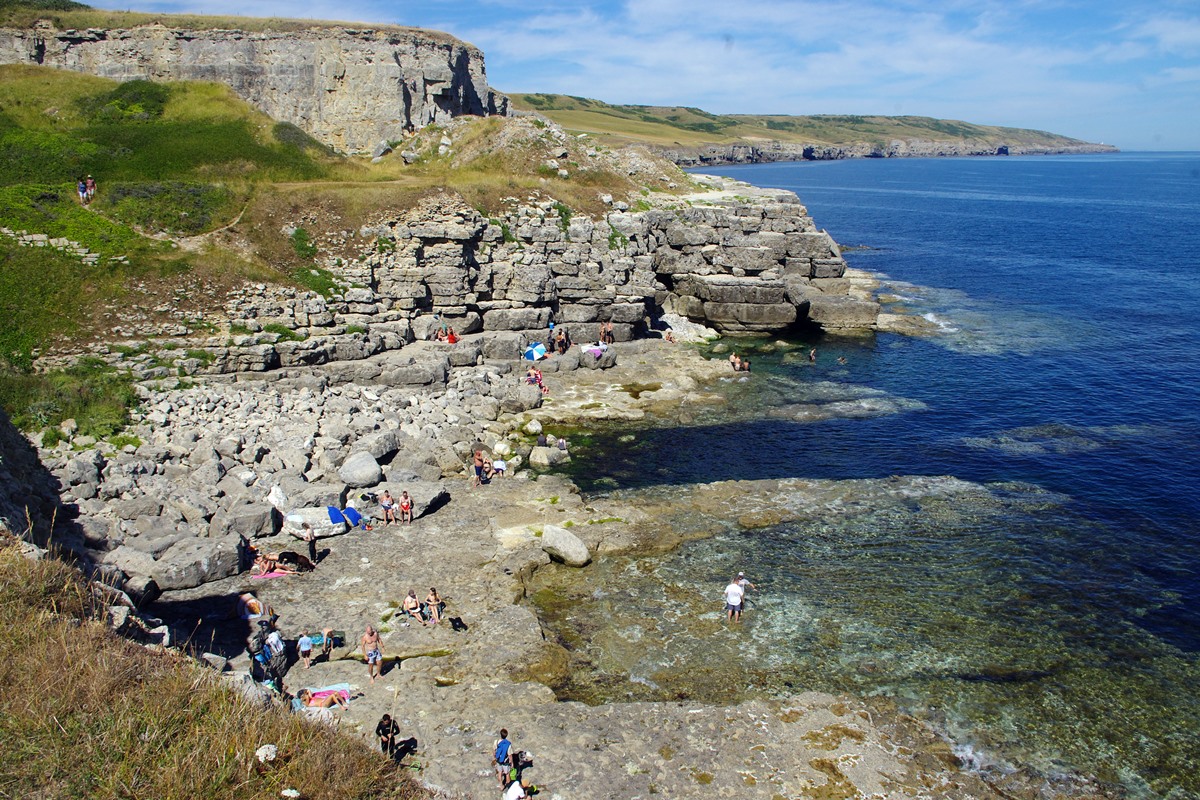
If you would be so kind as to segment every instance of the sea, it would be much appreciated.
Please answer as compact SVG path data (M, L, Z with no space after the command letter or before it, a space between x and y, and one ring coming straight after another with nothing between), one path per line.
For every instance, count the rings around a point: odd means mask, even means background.
M755 185L791 190L842 247L849 266L876 275L886 310L924 317L931 334L730 339L706 349L716 359L730 346L754 360L751 380L719 382L730 401L681 424L640 423L598 427L575 450L574 475L586 494L665 492L726 480L800 478L885 480L894 475L951 476L981 487L969 496L919 497L811 520L743 530L737 524L666 553L602 559L588 570L547 572L537 608L544 624L572 649L574 676L559 696L593 702L682 698L718 702L815 690L877 698L936 727L970 768L1091 775L1133 798L1200 798L1200 152L951 159L887 159L771 164L705 169ZM724 625L720 593L734 570L744 570L756 588L741 627Z

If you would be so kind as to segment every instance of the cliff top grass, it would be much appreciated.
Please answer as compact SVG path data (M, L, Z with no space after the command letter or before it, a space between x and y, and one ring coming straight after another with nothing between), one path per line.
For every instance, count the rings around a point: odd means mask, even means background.
M13 535L0 530L0 684L5 687L4 713L0 715L0 737L6 754L0 761L0 796L18 798L195 798L239 800L278 798L283 788L296 788L305 800L411 800L430 796L404 771L365 744L289 714L254 707L220 683L215 674L175 652L148 650L113 634L102 621L104 610L76 570L53 557L34 562L21 555ZM276 744L280 757L266 765L259 764L254 751L264 744Z
M847 145L860 142L885 143L894 139L973 140L987 143L1062 146L1085 144L1078 140L1042 131L992 126L915 116L793 115L717 115L696 108L663 106L613 105L587 98L545 93L518 93L509 95L516 108L540 112L569 130L588 133L615 144L643 142L661 146L695 147L710 144L729 144L767 139L800 144Z
M464 43L445 32L381 23L346 22L326 20L153 13L104 10L65 0L0 0L0 27L28 29L39 23L50 22L56 30L124 29L157 24L172 29L193 30L235 30L256 33L292 33L313 30L348 29L361 32L373 32L381 36L414 35L444 43Z

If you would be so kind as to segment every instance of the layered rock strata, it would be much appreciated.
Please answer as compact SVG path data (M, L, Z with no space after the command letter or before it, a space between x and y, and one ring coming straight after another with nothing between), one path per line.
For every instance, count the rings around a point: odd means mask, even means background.
M34 29L0 29L0 63L37 64L120 80L213 81L228 84L239 96L277 120L293 123L326 145L350 153L370 151L380 141L396 140L415 129L462 115L507 114L508 98L488 88L482 51L443 33L408 28L379 26L350 27L318 26L296 31L191 30L154 24L120 29L57 30L45 24Z

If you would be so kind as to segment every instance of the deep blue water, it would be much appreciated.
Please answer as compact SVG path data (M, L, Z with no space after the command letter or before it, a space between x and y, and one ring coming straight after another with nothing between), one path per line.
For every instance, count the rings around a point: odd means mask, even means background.
M735 564L775 575L776 623L765 613L752 635L765 660L778 657L788 685L889 694L911 710L945 714L944 727L966 741L1055 768L1091 770L1143 797L1193 796L1200 739L1200 392L1200 153L977 159L875 160L759 165L704 170L796 192L816 222L844 246L849 266L883 275L882 295L896 308L922 315L942 328L940 336L825 337L774 349L749 341L734 344L755 357L752 383L727 386L735 412L716 412L682 428L638 430L633 443L619 431L600 432L578 460L576 477L592 490L762 478L885 478L893 474L948 475L992 486L1033 487L1056 499L997 496L996 506L889 510L865 521L721 536L662 558L652 575L705 596ZM866 393L902 400L897 414L798 422L779 409ZM623 670L652 677L687 671L686 637L662 630L663 651ZM1036 678L1021 686L967 677L992 674L996 664L1027 667ZM630 582L642 574L617 563L606 580ZM816 365L804 356L815 345Z
M750 472L779 470L819 477L873 477L896 473L947 474L978 481L1025 480L1067 494L1126 532L1115 541L1095 543L1179 593L1179 602L1144 622L1183 648L1200 651L1200 215L1200 153L1032 158L883 160L764 165L708 170L759 185L795 190L817 223L843 244L873 248L846 253L849 264L919 286L954 290L963 294L942 299L937 315L963 327L985 315L977 334L995 341L967 341L964 352L885 336L870 344L817 348L832 359L847 350L849 379L926 402L928 411L863 423L856 420L798 430L799 442L767 424L761 431L763 447L746 446L743 458L752 462L764 451L776 464L742 462ZM1017 456L957 446L963 436L990 437L1016 428L1045 425L1096 427L1140 425L1144 431L1086 451ZM792 457L798 447L814 454L814 464Z

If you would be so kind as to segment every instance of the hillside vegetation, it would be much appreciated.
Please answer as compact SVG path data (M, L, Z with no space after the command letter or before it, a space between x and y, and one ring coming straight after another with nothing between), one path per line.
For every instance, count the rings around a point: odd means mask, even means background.
M35 66L0 66L0 227L10 232L0 234L0 403L23 428L53 430L64 418L75 417L84 435L109 436L124 423L112 410L132 394L112 385L112 376L83 362L78 369L34 376L37 359L48 354L78 352L92 341L135 340L129 320L156 319L208 334L228 292L250 282L288 284L330 294L338 287L310 242L322 235L354 230L386 211L404 210L430 192L454 190L487 216L516 199L541 193L578 210L597 211L601 192L625 197L635 190L631 178L600 159L571 156L569 179L544 164L550 153L564 150L544 121L462 118L446 128L431 126L396 147L409 149L411 164L397 154L376 163L332 153L292 124L278 123L247 105L223 84L124 82ZM88 173L95 176L100 190L90 206L79 203L74 184ZM305 230L290 235L283 230L302 218ZM453 135L453 149L439 146L445 135Z
M291 715L253 707L219 682L215 675L174 652L153 652L114 635L100 619L104 612L76 570L54 558L31 562L21 555L14 536L0 530L0 684L5 688L0 730L5 756L0 762L0 797L70 800L77 798L204 798L208 800L266 800L280 797L283 789L295 788L305 800L405 800L429 796L407 773L363 744ZM268 765L259 764L254 751L265 743L277 745L279 757Z
M538 93L509 94L515 108L539 112L571 131L588 133L614 144L641 142L654 145L695 147L707 144L727 144L767 139L800 144L844 145L862 142L886 142L895 139L965 140L1026 145L1064 146L1084 144L1078 140L1041 131L981 125L964 122L912 116L786 115L717 115L696 108L634 105L613 105L583 97Z

